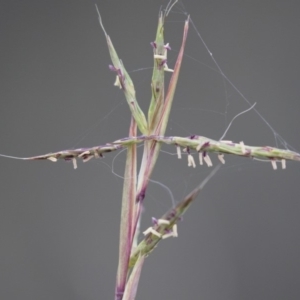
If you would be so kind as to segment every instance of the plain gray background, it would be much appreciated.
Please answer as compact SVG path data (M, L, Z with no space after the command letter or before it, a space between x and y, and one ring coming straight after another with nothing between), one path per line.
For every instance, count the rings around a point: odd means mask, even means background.
M71 148L103 144L127 135L130 114L121 91L113 87L114 75L108 68L110 61L104 37L99 26L94 4L98 4L107 31L110 35L120 56L135 82L138 100L142 108L146 109L149 103L152 60L152 50L149 43L154 39L159 8L168 1L79 1L7 0L0 3L0 92L1 106L0 129L0 153L24 157ZM297 162L288 162L286 170L273 171L270 164L226 156L227 163L209 183L179 225L179 238L163 241L147 259L142 273L137 299L201 299L205 300L272 299L300 299L300 241L299 166ZM116 157L116 153L109 154L103 159L81 164L75 172L70 163L29 162L0 158L1 197L0 204L0 300L29 299L86 299L113 299L117 262L119 221L122 180L112 173L112 160L115 174L123 175L124 152ZM298 1L237 1L218 0L196 1L187 0L175 6L166 23L166 41L172 45L168 63L172 68L181 42L185 11L189 14L224 72L258 110L281 136L296 149L300 149L299 135L300 69L299 55L300 5ZM175 135L197 134L219 139L233 116L249 107L238 93L222 80L202 43L191 26L184 60L167 134ZM162 153L152 178L167 185L178 201L210 173L207 167L188 168L185 158L180 161L174 156ZM254 145L277 145L272 130L252 111L236 119L225 138ZM150 184L145 203L142 229L148 228L152 216L159 217L172 205L168 192L156 184ZM174 147L163 147L166 152L175 153Z

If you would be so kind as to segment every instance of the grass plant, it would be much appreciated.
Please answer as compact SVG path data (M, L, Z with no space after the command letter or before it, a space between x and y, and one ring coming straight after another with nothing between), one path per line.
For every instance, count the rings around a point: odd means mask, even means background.
M174 2L170 2L169 6L159 14L158 23L155 40L152 44L154 64L151 85L152 95L147 113L141 109L135 95L134 85L109 36L106 32L99 13L99 20L105 36L111 59L110 70L115 73L116 77L114 85L123 92L131 112L131 119L128 136L95 147L66 150L22 159L27 160L47 160L54 162L59 160L72 161L75 169L77 168L77 160L87 161L100 158L106 153L126 149L127 153L124 175L120 228L119 254L115 290L115 300L128 300L135 299L139 280L145 258L150 254L159 242L167 238L177 236L177 223L196 198L202 188L219 167L213 169L209 176L174 207L168 211L159 220L153 219L153 225L143 232L144 238L139 240L139 226L141 215L150 178L158 158L162 144L172 145L176 150L178 159L182 159L182 151L186 154L188 167L194 167L198 164L212 167L211 155L216 155L220 161L220 165L225 163L226 155L235 155L250 159L267 160L275 170L279 163L282 169L286 169L286 160L300 161L300 154L292 151L266 146L250 146L240 142L220 140L215 140L198 135L185 137L165 135L182 62L189 26L189 18L185 20L181 47L173 70L167 63L167 53L171 46L164 41L164 23ZM143 155L138 171L137 150L138 144L143 144ZM165 72L173 73L168 86L165 90Z

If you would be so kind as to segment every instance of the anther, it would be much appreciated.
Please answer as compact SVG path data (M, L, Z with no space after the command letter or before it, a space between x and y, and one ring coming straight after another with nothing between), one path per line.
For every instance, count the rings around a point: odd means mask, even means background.
M159 219L157 222L158 225L164 225L162 224L166 225L169 225L170 223L170 221L163 219Z
M205 157L204 155L203 158L209 168L210 167L212 166L212 162L208 154L206 153Z
M276 160L273 160L272 158L271 163L274 171L275 169L276 171L277 167Z
M57 162L57 158L55 157L48 157L47 159L53 162Z
M151 227L150 227L142 233L145 235L146 235L150 233L151 233L156 236L160 238L163 236L158 232L156 231Z
M225 164L224 155L222 154L218 154L218 158L222 164Z
M74 169L77 169L77 162L76 158L72 158L72 161Z
M86 155L89 155L90 153L90 151L84 151L86 152L82 152L79 156L78 154L78 157L82 157Z
M83 160L84 163L87 162L93 158L93 155L89 155L91 156L88 156L85 158Z
M174 224L172 228L172 231L174 232L172 232L174 237L178 237L177 224Z
M174 72L174 70L169 68L165 62L164 67L164 71L169 72Z
M188 164L189 168L191 165L194 169L196 166L193 156L190 154L188 154Z
M115 86L119 87L119 89L122 89L122 87L119 76L117 74L116 79L114 83L114 87Z
M162 239L166 239L167 238L175 236L173 234L173 232L168 232L170 233L167 233L163 235L162 234Z
M166 56L164 55L154 54L154 58L156 59L160 59L165 60L166 58Z
M228 143L230 144L234 143L230 140L220 140L220 142L224 143Z
M181 150L180 146L176 146L177 154L178 159L181 159L182 155L181 157Z
M203 165L203 153L201 152L199 152L199 161L200 165Z
M246 154L246 151L245 146L243 141L242 141L239 143L241 147L241 150L242 154Z

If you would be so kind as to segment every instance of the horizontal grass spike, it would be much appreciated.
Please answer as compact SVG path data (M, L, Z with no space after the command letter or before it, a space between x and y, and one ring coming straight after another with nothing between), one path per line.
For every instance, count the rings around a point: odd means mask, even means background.
M179 147L185 148L189 147L190 151L194 150L205 156L203 153L214 153L220 157L221 154L225 155L228 154L250 158L277 160L282 161L282 169L286 167L286 160L300 161L300 154L289 150L266 146L251 146L239 143L224 141L218 141L201 136L195 136L192 140L190 137L164 136L151 135L151 136L142 135L140 136L123 138L107 144L88 148L82 148L66 150L25 158L19 158L23 160L49 160L54 162L60 159L63 160L70 160L74 158L85 159L89 158L92 154L95 157L102 157L104 153L108 153L125 148L133 144L136 144L148 141L154 141L160 144L175 145L177 153ZM199 144L202 148L199 152Z

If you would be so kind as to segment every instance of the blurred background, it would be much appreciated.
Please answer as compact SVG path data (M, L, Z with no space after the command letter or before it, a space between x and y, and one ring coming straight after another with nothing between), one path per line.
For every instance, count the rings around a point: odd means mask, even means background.
M0 153L25 157L61 150L102 144L127 136L130 114L122 92L113 86L115 76L108 68L110 60L95 8L97 2L106 29L135 84L139 104L146 111L151 96L150 85L153 54L149 43L154 40L159 9L166 6L168 1L81 1L9 0L0 3L0 105ZM180 237L163 241L146 260L142 273L137 299L203 299L207 300L272 299L300 299L300 241L299 163L288 161L286 170L273 171L270 163L263 163L243 158L225 156L226 163L205 188L177 228ZM299 132L299 81L300 25L298 1L257 1L218 0L200 1L184 0L175 5L165 23L165 40L173 47L168 56L168 66L173 67L181 44L183 24L187 14L191 15L192 22L167 134L185 136L196 134L219 139L235 115L251 106L221 75L194 28L194 24L225 74L260 113L270 126L252 110L235 119L225 138L251 145L268 145L300 151ZM0 299L18 299L65 299L80 300L113 299L118 254L119 222L125 152L107 154L104 159L79 163L76 171L70 163L32 162L0 158L0 277ZM207 167L188 168L186 159L177 160L174 147L164 147L152 178L171 189L176 202L180 200L210 173ZM152 217L160 218L173 204L167 189L152 182L148 190L142 224L142 231L150 226ZM216 156L212 156L213 164L218 162ZM285 139L281 144L278 134Z

